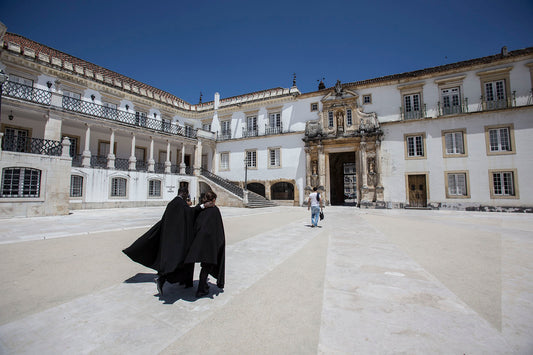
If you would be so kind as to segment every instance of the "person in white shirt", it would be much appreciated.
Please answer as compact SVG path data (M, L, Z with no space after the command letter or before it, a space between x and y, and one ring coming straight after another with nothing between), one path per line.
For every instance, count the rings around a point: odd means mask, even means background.
M311 217L312 227L317 227L319 219L319 215L322 207L322 199L320 195L317 191L317 187L313 187L313 192L309 195L308 204L308 210L311 210Z

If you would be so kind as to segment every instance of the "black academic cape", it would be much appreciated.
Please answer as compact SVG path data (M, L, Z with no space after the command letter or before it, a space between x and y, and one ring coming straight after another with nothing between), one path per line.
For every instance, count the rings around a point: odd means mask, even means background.
M198 213L194 225L194 234L195 236L185 260L186 263L200 262L214 265L209 272L213 277L217 279L217 285L223 288L225 280L225 235L223 223L220 211L215 205L214 207L205 209Z
M192 208L179 196L170 201L167 206L161 220L157 223L149 230L135 241L131 246L122 251L134 261L155 270L161 275L165 275L170 282L192 282L193 276L194 264L186 264L184 261L193 239L193 229L195 214L201 210L200 205Z

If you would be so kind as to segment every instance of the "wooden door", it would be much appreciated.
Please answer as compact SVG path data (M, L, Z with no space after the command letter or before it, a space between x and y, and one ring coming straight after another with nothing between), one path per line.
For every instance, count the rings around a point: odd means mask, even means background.
M426 175L408 175L409 200L409 207L417 207L419 208L427 206L427 200L426 179Z

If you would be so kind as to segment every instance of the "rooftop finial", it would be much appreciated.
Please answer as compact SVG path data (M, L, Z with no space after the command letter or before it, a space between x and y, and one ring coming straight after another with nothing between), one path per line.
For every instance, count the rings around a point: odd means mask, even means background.
M296 86L296 73L293 73L293 81L292 85L293 87Z
M201 105L202 101L202 97L203 95L201 91L200 93L199 102Z
M318 88L318 90L322 90L326 88L325 84L324 83L325 78L320 79L322 80L316 80L319 81Z

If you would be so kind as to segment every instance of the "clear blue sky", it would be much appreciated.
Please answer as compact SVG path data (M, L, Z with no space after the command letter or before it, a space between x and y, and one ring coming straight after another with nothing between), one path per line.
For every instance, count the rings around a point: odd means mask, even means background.
M318 80L324 77L327 86L333 86L336 80L350 82L425 68L495 54L505 45L511 50L533 46L533 0L398 1L339 1L333 0L275 1L145 1L104 1L0 0L0 20L12 32L125 75L171 93L193 104L198 102L200 91L204 94L204 102L212 100L215 92L227 97L275 87L291 87L293 73L297 74L297 85L302 92L316 91Z

